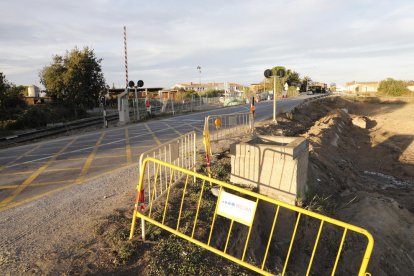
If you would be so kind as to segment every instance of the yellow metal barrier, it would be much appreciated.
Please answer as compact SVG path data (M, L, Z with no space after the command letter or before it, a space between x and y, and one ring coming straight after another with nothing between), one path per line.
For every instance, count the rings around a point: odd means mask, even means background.
M210 142L215 141L226 139L234 136L238 136L242 134L251 132L253 129L254 120L253 115L250 111L245 113L222 114L220 115L210 115L205 118L205 122L204 131L209 133Z
M244 134L249 133L253 131L254 118L251 112L245 113L238 113L215 115L210 115L205 118L203 133L203 142L205 149L207 168L208 175L211 176L211 161L212 151L211 142L230 138Z
M363 251L350 251L355 263L355 255L363 253L358 275L370 275L366 271L374 244L373 238L369 232L359 227L291 205L281 202L247 190L173 165L153 158L146 158L140 171L144 172L149 163L156 165L156 174L153 180L157 182L157 175L160 170L167 169L171 172L167 192L163 198L159 198L156 204L151 203L144 212L140 212L136 203L130 233L130 240L134 236L136 221L139 218L193 243L216 254L263 275L269 275L278 274L285 275L290 261L299 261L294 252L300 250L294 246L295 242L299 244L312 232L309 228L312 220L318 229L308 263L303 260L303 274L310 275L315 260L321 251L332 257L331 275L335 274L341 259L341 253L346 252L349 257L349 245L356 239L345 240L351 235L357 235L359 242L361 237L366 237L366 244ZM287 217L281 214L291 213L291 221L294 225L292 235L287 235L286 244L287 253L283 255L278 251L277 256L273 256L270 247L276 242L275 235L276 224L281 230L287 223ZM334 255L324 250L324 240L320 246L321 236L329 234L329 248L338 248ZM272 221L269 235L257 237L257 230L265 225L269 226ZM273 212L271 217L266 216L267 221L260 221L258 214L263 211L264 206ZM257 243L258 239L266 241L263 254L257 255ZM219 194L217 199L206 191L213 185L219 188ZM335 229L341 238L339 245L333 245L332 233ZM141 173L137 189L140 192L146 173ZM182 174L181 183L173 183L174 174ZM245 241L241 245L241 228L247 232ZM212 222L199 222L201 217L208 218ZM204 205L215 211L208 215ZM193 199L192 206L185 206L189 198ZM207 199L215 203L214 206L207 204ZM234 253L236 248L243 249L242 252ZM232 229L238 228L232 236ZM270 267L265 265L272 260ZM301 239L296 236L299 231ZM154 214L157 207L158 215ZM276 257L282 259L276 262ZM222 230L229 227L227 232ZM187 218L191 212L191 219ZM230 225L225 227L225 222ZM328 267L324 262L323 267ZM304 223L305 229L301 229ZM219 238L213 238L219 234ZM222 221L216 223L218 219ZM348 266L342 265L346 269Z

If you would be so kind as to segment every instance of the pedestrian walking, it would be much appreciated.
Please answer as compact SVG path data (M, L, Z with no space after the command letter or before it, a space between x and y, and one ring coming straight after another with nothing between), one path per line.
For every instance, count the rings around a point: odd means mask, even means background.
M150 101L148 97L146 97L145 106L146 106L147 114L148 117L151 117L151 105Z
M250 107L250 111L253 115L254 118L255 112L255 107L254 102L255 104L254 97L252 97L251 106Z

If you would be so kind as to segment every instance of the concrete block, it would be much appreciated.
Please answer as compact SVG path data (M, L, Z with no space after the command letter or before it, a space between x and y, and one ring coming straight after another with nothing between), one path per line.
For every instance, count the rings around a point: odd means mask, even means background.
M234 183L253 186L258 188L259 193L290 204L295 205L297 197L304 198L306 189L308 158L308 143L306 139L299 137L263 136L257 136L257 137L245 143L232 144L230 147L231 163L232 164L230 181Z

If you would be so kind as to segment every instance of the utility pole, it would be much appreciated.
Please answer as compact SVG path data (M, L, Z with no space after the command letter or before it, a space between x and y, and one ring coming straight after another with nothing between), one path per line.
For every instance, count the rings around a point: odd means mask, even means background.
M273 94L273 118L272 122L275 124L277 124L276 115L276 99L277 95L276 93L277 77L275 74L273 77L274 81Z
M197 66L197 70L199 71L199 89L201 92L201 66Z

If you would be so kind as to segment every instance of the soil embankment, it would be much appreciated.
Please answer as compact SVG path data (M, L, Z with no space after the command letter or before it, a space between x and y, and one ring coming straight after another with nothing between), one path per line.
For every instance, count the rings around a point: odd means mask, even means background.
M259 128L258 133L269 134L302 135L310 141L310 153L308 183L309 188L307 202L303 203L309 208L328 214L336 218L367 229L374 236L375 242L373 253L368 270L375 275L410 275L414 266L414 176L414 115L413 104L374 102L356 102L336 97L313 103L292 114L286 114L281 118L279 126L268 125ZM366 128L362 128L352 123L361 120L366 121Z

